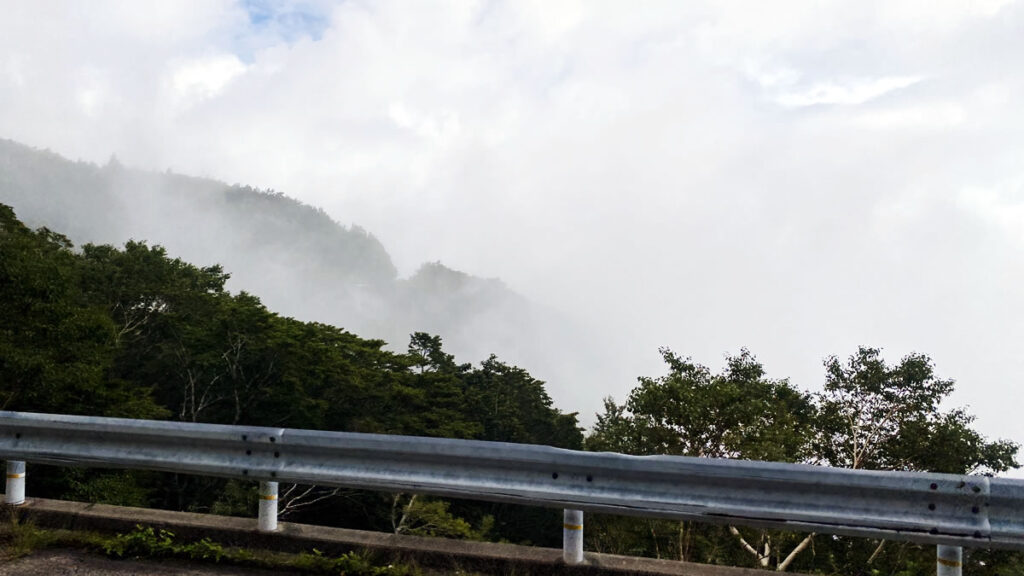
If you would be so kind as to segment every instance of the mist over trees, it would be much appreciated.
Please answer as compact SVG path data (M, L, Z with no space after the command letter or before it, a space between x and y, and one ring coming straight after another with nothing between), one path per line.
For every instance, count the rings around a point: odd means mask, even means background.
M26 224L58 230L76 244L122 244L135 239L162 246L169 255L202 266L222 266L231 272L226 288L253 294L276 312L303 320L329 323L391 344L396 352L411 332L424 331L444 337L447 347L460 356L484 358L493 353L521 364L528 364L550 380L566 382L608 378L595 360L606 356L602 343L567 317L536 304L508 289L500 280L480 278L451 269L438 262L425 263L407 278L400 277L386 249L372 234L356 225L344 226L331 219L323 210L304 204L277 192L170 173L160 173L129 169L113 158L104 166L70 160L0 138L0 202L13 206ZM567 340L581 343L556 355L551 351ZM554 390L561 398L568 398L569 390ZM563 363L565 354L573 354L575 362Z
M327 324L300 321L269 312L255 296L224 290L228 275L219 267L196 267L142 242L130 242L121 249L106 245L86 245L77 251L66 237L45 229L32 230L19 221L10 207L0 204L0 348L0 409L289 427L511 441L580 448L584 439L575 414L556 410L541 381L492 355L476 367L455 362L438 337L415 332L405 354L385 350L383 341L363 338ZM102 493L112 503L238 513L247 510L246 489L222 480L141 473L103 473L86 477L73 470L55 470L39 482L36 494L88 500ZM331 499L312 509L288 498L283 503L299 519L386 530L392 515L390 498L361 492ZM494 532L492 536L550 540L558 536L557 519L540 511L496 505L475 505L459 513ZM431 499L419 499L419 506L405 510L404 531L416 533L415 518L428 512L457 520ZM352 499L361 502L356 508L343 508ZM505 531L514 524L516 537Z
M398 331L410 317L427 327L448 321L453 333L472 335L477 327L503 322L509 310L524 312L520 331L531 329L529 304L497 283L428 263L409 279L400 280L383 247L367 231L339 226L321 212L279 195L179 176L134 172L113 162L102 169L0 141L0 203L0 227L0 405L1 409L481 439L631 453L755 459L870 469L996 474L1017 466L1017 444L984 438L965 409L946 406L955 383L938 375L929 356L915 353L889 364L875 347L824 359L822 391L812 394L767 373L752 351L740 350L718 371L664 348L665 375L643 376L621 404L610 398L586 435L572 406L556 406L544 381L502 356L483 353L467 364L436 331L414 328L391 342L337 326L329 319L294 318L250 292L230 289L235 269L216 260L243 251L256 256L240 274L288 277L277 296L338 303L335 312ZM587 549L721 564L826 574L930 574L934 568L934 549L926 546L661 520L593 515L587 519ZM419 497L283 485L281 507L289 520L413 534L559 545L561 520L552 510ZM255 487L241 482L141 472L83 473L70 468L35 475L34 492L41 496L230 514L254 514ZM967 556L967 574L1022 574L1024 563L1018 553L974 551ZM333 293L315 291L300 282L315 279L337 287ZM175 252L151 240L154 234L180 242ZM19 219L22 205L33 215L29 226ZM61 226L86 242L77 248ZM202 253L196 264L180 253Z

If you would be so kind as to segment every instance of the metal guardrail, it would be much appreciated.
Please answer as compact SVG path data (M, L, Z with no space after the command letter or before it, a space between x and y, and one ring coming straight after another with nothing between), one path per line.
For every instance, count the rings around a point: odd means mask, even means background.
M262 481L264 500L275 500L278 481L495 501L566 509L566 534L576 523L576 510L913 541L948 546L1024 548L1024 481L980 476L853 470L794 464L663 456L640 456L574 451L543 446L448 439L7 412L0 411L0 459L50 464L141 469Z

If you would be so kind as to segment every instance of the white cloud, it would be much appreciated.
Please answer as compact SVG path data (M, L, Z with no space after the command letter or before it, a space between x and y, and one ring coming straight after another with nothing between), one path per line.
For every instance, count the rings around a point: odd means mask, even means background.
M458 115L452 111L442 111L437 114L427 114L415 112L400 103L393 103L389 108L388 115L397 126L411 131L420 137L428 139L435 145L442 145L458 137L460 126Z
M986 222L991 229L996 230L1003 234L1024 253L1024 178L1020 178L1008 184L994 188L971 187L962 191L958 198L960 204Z
M14 87L19 88L25 84L26 78L26 65L25 58L19 54L13 53L6 56L3 63L3 71L8 80Z
M937 103L872 110L857 115L853 120L855 124L861 127L873 130L901 130L922 128L927 129L946 129L958 126L965 121L965 112L960 105L953 103Z
M995 17L1008 7L1018 3L1017 0L895 0L878 3L879 16L882 21L903 27L908 30L919 31L933 29L945 30L954 27L971 25L974 19Z
M898 76L894 77L861 78L837 82L829 82L817 83L810 87L783 92L776 97L775 101L786 107L802 107L818 105L856 105L865 103L885 95L915 85L923 79L918 76Z
M666 344L709 364L744 345L758 353L773 373L810 387L821 382L820 357L868 344L932 353L942 374L960 379L986 430L1024 440L1024 425L997 399L1018 369L1010 359L1024 343L1006 331L1008 313L1024 313L1002 283L983 282L996 273L1024 279L1019 250L1020 207L1009 189L974 193L1018 176L1024 115L1014 104L1024 87L1024 72L1011 57L1024 52L1024 10L1019 3L907 2L782 3L645 2L642 8L627 4L524 2L344 2L315 8L326 23L321 35L284 33L281 26L254 27L239 3L199 1L192 3L88 3L88 8L43 2L7 2L0 30L0 135L102 163L114 152L127 164L205 175L279 190L325 208L339 221L360 223L383 239L403 273L436 259L479 275L499 278L536 299L587 319L622 352L578 382L552 382L559 405L590 415L604 393L622 397L638 375L661 371L656 348ZM573 354L554 351L554 362Z
M88 66L76 72L76 88L77 99L81 112L86 118L93 119L98 118L103 112L104 107L116 105L120 99L113 91L112 82L105 70L90 66Z
M180 103L191 103L212 98L218 95L228 84L247 71L247 67L236 55L229 54L196 59L172 64L170 73L171 85L174 91L174 99Z

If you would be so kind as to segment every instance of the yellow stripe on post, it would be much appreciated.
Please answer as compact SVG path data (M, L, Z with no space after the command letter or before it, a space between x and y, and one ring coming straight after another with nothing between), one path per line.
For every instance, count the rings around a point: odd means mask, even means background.
M6 468L6 486L4 498L4 503L10 505L20 505L25 503L26 465L24 461L7 461Z
M583 512L579 510L565 509L563 512L563 562L568 565L577 565L582 564L584 560L583 547L583 529L584 521Z
M272 532L277 530L277 523L279 486L277 482L269 482L263 481L259 483L259 493L258 530L262 532Z
M963 551L961 547L955 546L940 545L936 546L936 555L937 559L936 570L936 576L962 576L962 571Z

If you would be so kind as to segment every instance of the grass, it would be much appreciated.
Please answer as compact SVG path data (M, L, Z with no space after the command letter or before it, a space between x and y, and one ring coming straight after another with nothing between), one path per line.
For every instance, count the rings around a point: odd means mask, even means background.
M296 572L314 575L379 576L428 576L436 572L428 572L410 563L384 563L370 554L353 552L338 556L327 555L318 550L294 554L226 546L206 538L190 541L183 540L170 531L138 526L133 531L112 536L95 532L42 528L20 520L12 510L9 517L0 521L0 560L10 560L48 549L71 548L104 555L113 558L175 558L192 561L220 563L253 568Z
M97 533L65 530L47 530L41 529L29 523L20 522L14 511L9 509L9 515L0 522L0 560L10 560L22 557L37 551L52 548L70 548L94 550L100 549L107 538Z

